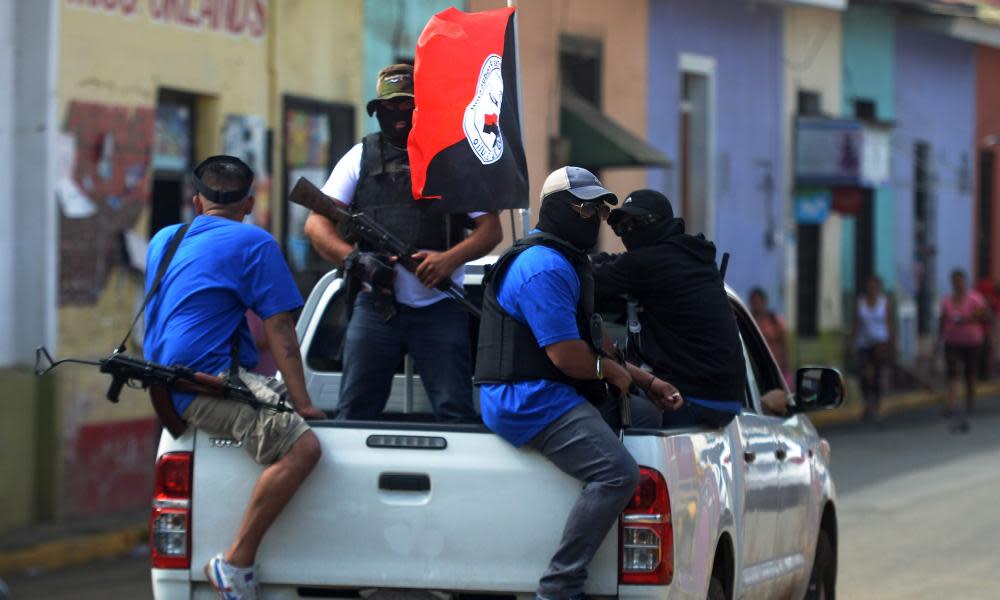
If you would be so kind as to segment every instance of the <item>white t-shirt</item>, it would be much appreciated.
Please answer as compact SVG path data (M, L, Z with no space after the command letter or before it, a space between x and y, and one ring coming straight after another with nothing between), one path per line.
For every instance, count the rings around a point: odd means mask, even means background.
M349 206L352 202L360 176L363 144L357 143L337 163L321 191ZM444 292L424 286L416 276L397 264L395 270L394 294L397 302L416 308L428 306L448 297ZM452 279L460 287L464 280L464 264L453 272ZM467 215L474 219L485 214L485 212L474 212Z

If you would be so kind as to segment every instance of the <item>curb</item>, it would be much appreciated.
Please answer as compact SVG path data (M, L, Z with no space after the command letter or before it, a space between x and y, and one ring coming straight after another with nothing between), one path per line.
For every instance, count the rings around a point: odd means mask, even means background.
M943 389L939 391L921 390L888 395L882 399L880 414L886 416L916 409L931 407L937 405L943 406L947 390ZM818 428L860 422L863 417L863 407L860 402L852 403L840 408L825 412L809 413L809 419ZM976 391L976 398L981 399L1000 395L1000 381L990 381L977 384Z
M145 523L131 525L113 531L56 540L20 549L0 553L0 574L8 575L31 570L52 570L125 554L137 546L148 541L148 529Z

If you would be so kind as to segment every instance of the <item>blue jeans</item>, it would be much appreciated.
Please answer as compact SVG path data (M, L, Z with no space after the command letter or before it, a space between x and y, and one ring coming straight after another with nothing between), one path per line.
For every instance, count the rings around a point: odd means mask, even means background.
M542 454L562 471L585 484L567 518L560 543L537 588L537 596L553 600L575 599L582 596L588 573L587 568L604 538L611 529L635 492L639 479L639 469L634 459L595 407L587 402L578 405L548 425L525 446Z
M396 304L396 314L387 321L371 293L361 292L356 299L346 333L338 419L369 420L377 418L385 408L397 367L405 354L409 354L430 400L437 420L445 422L478 422L472 402L471 346L467 313L458 302L447 299L420 309Z

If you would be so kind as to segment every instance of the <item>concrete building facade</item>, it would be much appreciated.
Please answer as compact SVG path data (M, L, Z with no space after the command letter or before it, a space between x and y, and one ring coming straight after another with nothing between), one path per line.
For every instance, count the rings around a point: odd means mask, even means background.
M817 192L815 187L798 188L795 176L795 148L796 116L801 113L815 112L830 117L841 115L843 39L841 6L828 7L787 6L784 12L784 40L783 61L785 144L784 162L786 177L783 183L783 197L787 198L785 229L785 264L782 294L770 294L783 301L784 313L789 323L796 324L798 280L796 203L801 195L805 203ZM840 327L843 319L840 262L841 216L831 212L822 224L821 240L836 240L835 244L823 244L820 262L819 295L819 329L824 331ZM821 187L818 193L830 196L829 188Z
M976 50L973 44L901 23L896 30L896 60L895 125L893 139L894 236L897 280L897 295L901 303L914 302L916 331L922 336L935 336L938 300L950 291L949 273L956 268L973 275L974 167L974 141L976 90Z
M362 98L363 4L353 0L237 0L225 3L186 3L155 0L57 0L27 3L4 0L0 43L11 50L0 63L0 78L6 82L0 100L0 166L9 170L0 199L11 217L0 234L4 249L0 272L0 322L10 326L0 348L1 366L30 364L35 346L45 342L55 356L100 357L118 345L141 301L146 241L162 226L190 218L192 189L187 174L200 159L223 152L240 155L256 170L254 222L271 231L289 249L290 216L282 199L289 177L311 167L326 173L354 140ZM0 501L0 529L31 521L113 512L146 506L152 482L151 463L159 431L144 393L126 390L117 406L104 400L109 380L94 369L64 366L57 373L38 380L21 371L3 371L3 382L19 396L0 436L0 470L7 485ZM129 345L130 353L141 354L141 329ZM308 281L308 269L302 268L300 280Z
M979 45L976 49L976 118L974 148L976 217L974 231L974 250L975 264L973 272L977 278L988 277L1000 282L1000 109L1000 48Z
M648 139L665 154L675 159L675 169L651 171L647 183L671 197L676 213L684 216L690 233L704 232L720 249L733 255L726 281L743 295L756 285L770 291L780 308L784 261L785 205L782 187L785 181L783 97L782 86L783 8L765 4L712 0L694 3L674 0L651 0L649 11L649 68L647 96Z

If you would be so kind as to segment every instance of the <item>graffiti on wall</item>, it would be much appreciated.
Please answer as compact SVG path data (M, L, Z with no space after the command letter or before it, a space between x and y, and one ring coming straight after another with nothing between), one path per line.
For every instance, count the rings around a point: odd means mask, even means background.
M127 17L139 17L145 7L145 14L155 23L184 27L189 29L237 35L246 35L256 39L262 38L266 31L268 2L263 0L147 0L142 3L138 0L66 0L68 7L95 10L106 14Z
M60 177L56 187L61 210L59 300L61 305L88 305L96 302L105 286L111 267L123 262L122 235L134 227L147 204L149 196L149 166L154 127L154 110L150 107L130 107L72 100L68 107L57 152Z
M147 504L153 483L153 471L150 467L155 458L160 426L156 420L150 418L82 425L67 442L63 496L74 500L63 505L66 516L107 514L117 511L132 510Z
M268 164L266 123L263 117L255 115L226 115L222 132L222 153L239 157L253 169L255 175L253 192L256 200L253 216L254 223L268 230L271 224L270 213L271 176Z

